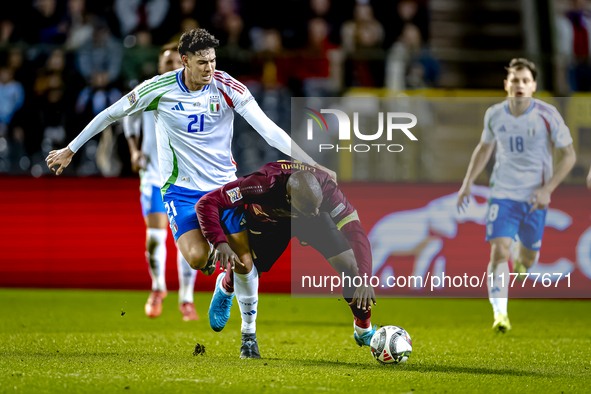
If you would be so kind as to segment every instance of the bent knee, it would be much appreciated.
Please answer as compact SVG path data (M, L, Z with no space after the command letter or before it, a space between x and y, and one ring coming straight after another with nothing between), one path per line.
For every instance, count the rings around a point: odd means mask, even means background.
M239 274L247 274L251 272L253 267L254 267L254 263L250 254L246 254L248 255L243 255L239 257L241 262L244 265L242 266L237 263L233 271Z
M208 257L208 254L202 252L196 251L191 251L182 255L186 260L190 267L196 270L204 268L206 265Z
M495 266L500 263L507 262L510 256L510 245L500 244L493 244L491 248L491 261Z

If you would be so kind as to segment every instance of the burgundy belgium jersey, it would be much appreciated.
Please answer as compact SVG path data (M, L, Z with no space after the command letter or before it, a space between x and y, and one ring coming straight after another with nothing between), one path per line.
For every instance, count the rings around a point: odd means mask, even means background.
M327 173L316 168L304 164L286 161L266 164L250 175L240 178L224 186L209 193L202 197L196 205L196 209L203 234L215 246L222 242L228 242L220 223L220 213L225 210L246 205L251 216L262 222L289 222L291 215L291 207L287 200L287 193L286 186L290 175L294 172L302 170L309 171L318 179L323 192L323 200L319 210L329 214L336 225L342 224L341 230L353 248L361 273L371 274L371 248L366 234L358 220L342 220L355 213L355 209Z

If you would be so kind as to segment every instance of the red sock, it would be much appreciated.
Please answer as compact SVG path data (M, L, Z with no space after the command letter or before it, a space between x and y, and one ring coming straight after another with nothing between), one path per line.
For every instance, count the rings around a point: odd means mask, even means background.
M226 275L223 277L222 282L222 288L226 291L230 293L234 292L234 287L233 272L231 269L226 271Z
M356 326L362 328L366 329L371 328L371 324L369 316L367 319L360 319L356 317L355 316L354 321Z
M361 328L370 328L371 326L370 320L371 314L371 310L364 311L363 309L357 307L356 303L350 306L351 310L354 316L355 321L355 325ZM351 299L346 300L347 302L351 302Z

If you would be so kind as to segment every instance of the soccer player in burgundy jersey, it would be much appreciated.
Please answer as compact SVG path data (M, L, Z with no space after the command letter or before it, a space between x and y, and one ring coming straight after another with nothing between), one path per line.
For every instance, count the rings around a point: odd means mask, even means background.
M356 276L371 275L371 247L365 231L361 225L356 211L327 173L305 164L288 162L268 163L252 174L238 179L204 196L195 206L203 234L216 248L221 266L241 264L238 257L229 246L220 218L223 211L246 205L246 223L250 247L254 260L254 267L247 275L257 276L263 272L267 272L286 249L292 237L311 246L321 253L337 271L351 277ZM372 287L363 285L358 288L344 288L343 293L354 314L354 336L359 346L368 345L375 331L370 324L371 303L375 304L375 295ZM210 324L215 331L221 331L229 318L233 295L233 276L231 270L219 274L209 312ZM258 297L244 300L238 297L243 317L242 332L255 332L256 313Z

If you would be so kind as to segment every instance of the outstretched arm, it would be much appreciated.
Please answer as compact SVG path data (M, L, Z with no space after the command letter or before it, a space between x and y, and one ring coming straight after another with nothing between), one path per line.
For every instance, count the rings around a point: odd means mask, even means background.
M46 159L46 162L49 168L59 176L70 163L74 154L89 140L96 135L101 132L112 123L124 116L124 112L113 109L113 107L120 105L121 100L112 106L99 113L74 140L65 148L51 151Z
M280 151L296 160L306 163L326 172L327 172L336 183L336 173L317 163L294 142L287 133L272 121L262 110L256 102L252 102L242 114L245 120L265 139L267 143Z
M354 256L357 272L364 279L364 283L356 289L350 305L357 303L357 307L363 310L370 310L372 305L376 305L374 289L371 285L371 271L372 261L371 246L368 238L359 220L358 219L346 223L339 229L351 246ZM356 210L355 217L357 217Z
M351 278L351 282L356 277L360 277L362 281L360 286L343 287L343 295L348 301L350 298L349 305L353 305L357 304L357 308L364 310L371 310L372 303L376 306L375 293L369 282L369 277L360 275L353 250L351 249L343 252L338 255L328 259L328 261L335 270L341 275Z
M457 207L458 211L463 208L464 204L469 203L469 197L471 193L470 189L473 184L485 167L489 160L495 145L493 142L488 143L481 141L477 146L472 154L468 169L461 188L458 194L458 198Z
M131 92L109 107L97 115L71 143L65 148L58 150L51 151L46 159L47 166L59 176L71 161L73 155L90 139L102 131L111 124L120 119L131 114L145 110L157 108L158 102L161 96L165 94L170 84L175 82L167 79L158 83L161 76L157 76L152 79L145 82L137 87Z

